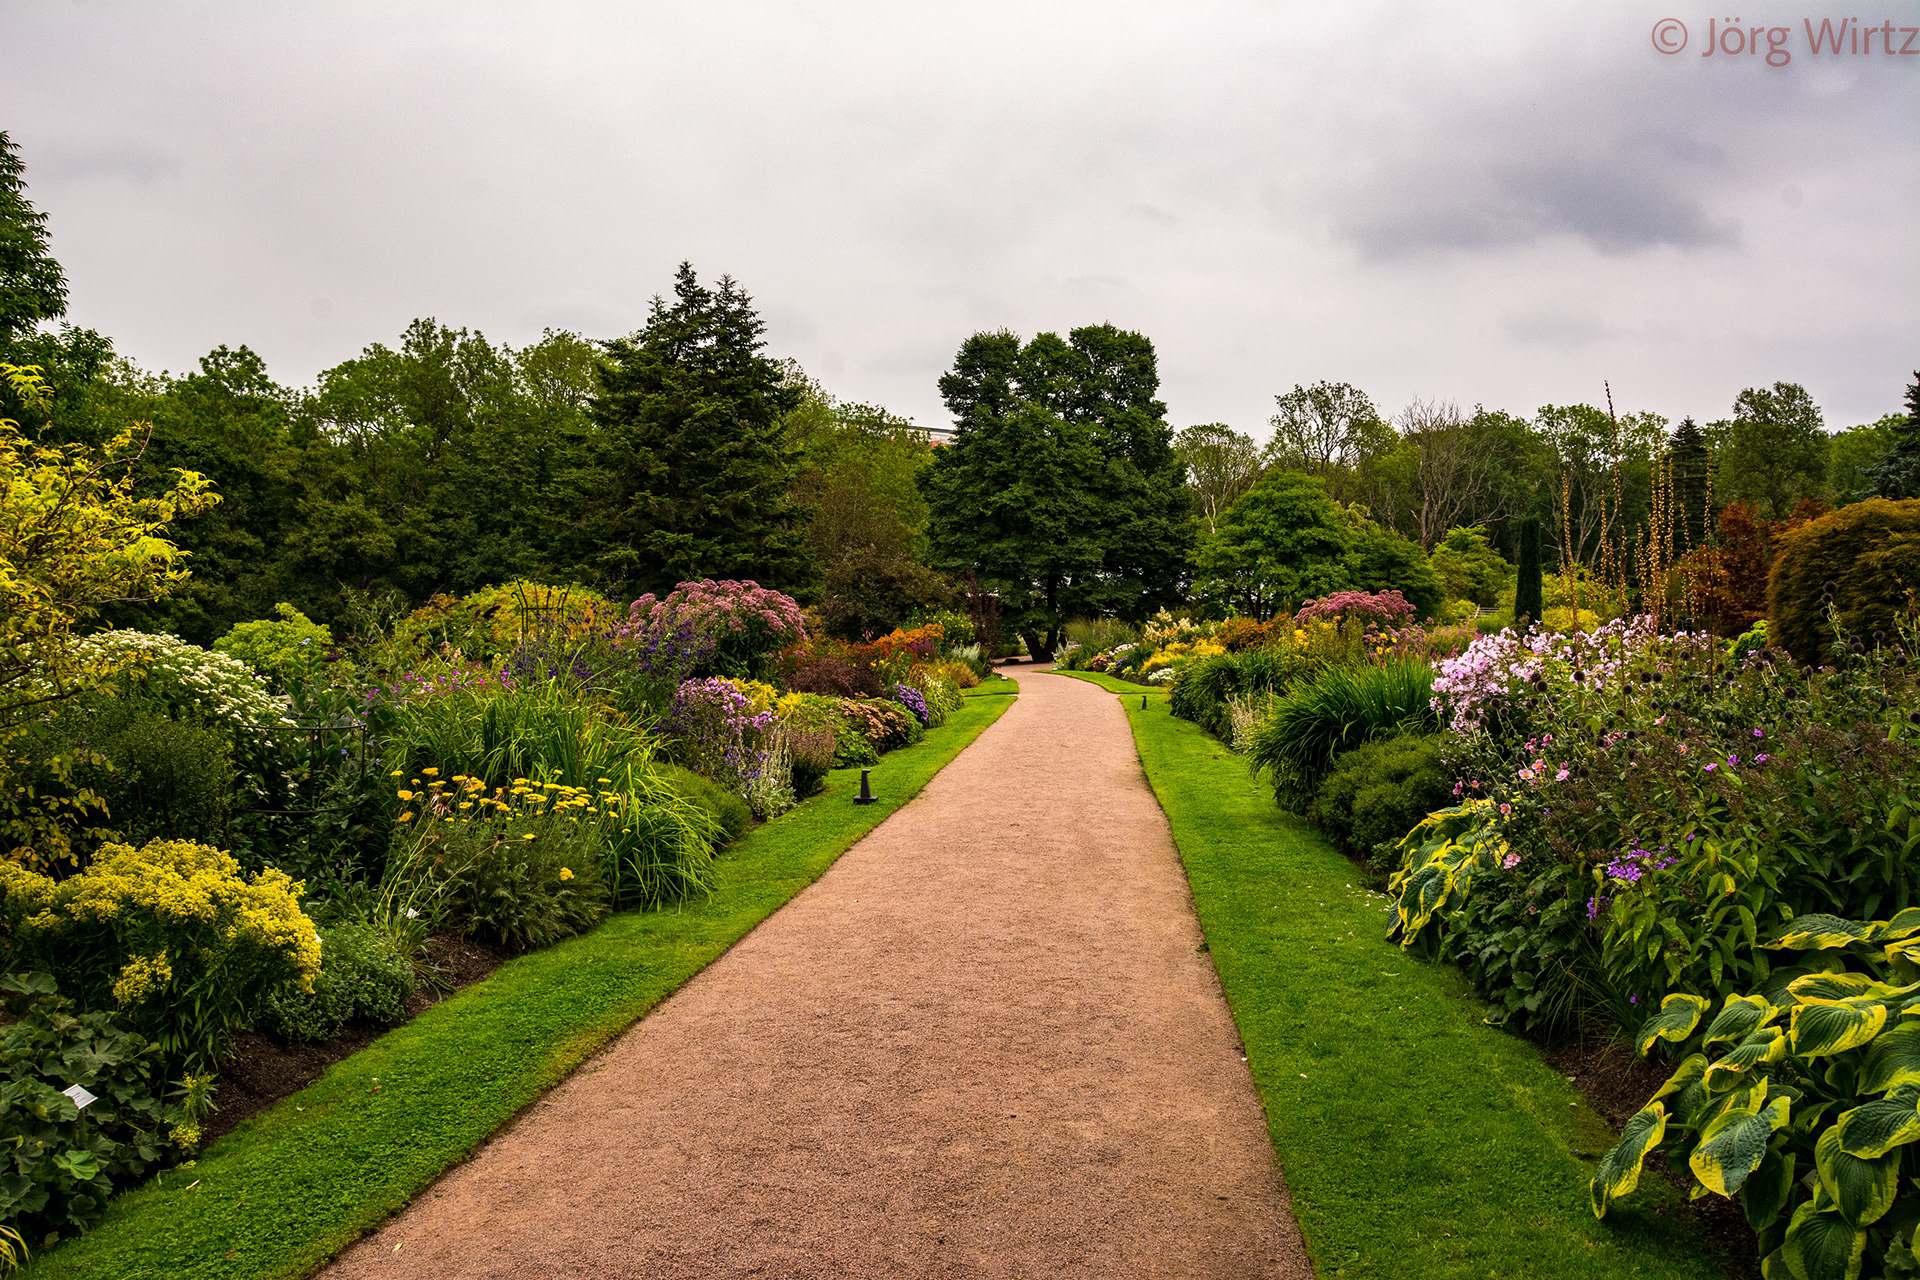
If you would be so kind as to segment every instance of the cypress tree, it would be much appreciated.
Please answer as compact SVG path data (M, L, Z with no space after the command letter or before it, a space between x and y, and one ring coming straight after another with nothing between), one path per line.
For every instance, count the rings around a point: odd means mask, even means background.
M1711 454L1705 435L1691 417L1687 417L1675 428L1670 445L1674 493L1684 522L1684 550L1692 550L1704 544L1708 512Z
M1515 626L1523 625L1523 621L1539 622L1544 614L1543 604L1540 526L1537 518L1527 518L1521 525L1519 533L1518 562L1518 573L1514 611Z

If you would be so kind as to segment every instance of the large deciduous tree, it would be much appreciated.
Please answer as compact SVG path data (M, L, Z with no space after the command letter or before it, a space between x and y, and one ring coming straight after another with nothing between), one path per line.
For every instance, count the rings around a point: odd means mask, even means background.
M655 297L646 327L631 337L608 342L592 411L594 430L590 462L575 476L571 495L580 513L571 534L579 555L591 559L610 588L628 593L669 591L680 581L708 578L751 579L780 590L798 587L809 577L804 514L790 496L798 461L783 438L782 419L800 397L764 349L764 325L747 294L728 276L714 289L700 284L690 263L678 269L672 302Z
M1184 474L1158 393L1157 363L1151 342L1141 335L1102 325L1073 330L1066 340L1045 332L1024 345L1012 332L978 333L965 341L939 387L958 428L953 442L939 450L924 480L934 567L958 574L969 573L996 592L1007 619L1037 658L1050 658L1067 617L1101 612L1136 618L1177 599L1192 531Z
M1257 482L1262 470L1259 448L1250 436L1234 431L1223 423L1197 425L1180 431L1174 439L1175 450L1186 469L1189 487L1204 533L1215 532L1221 512Z
M1805 389L1797 384L1776 381L1772 388L1748 388L1737 395L1720 462L1719 492L1729 500L1746 499L1755 503L1764 518L1783 521L1803 498L1819 498L1824 492L1827 470L1828 439L1820 410Z

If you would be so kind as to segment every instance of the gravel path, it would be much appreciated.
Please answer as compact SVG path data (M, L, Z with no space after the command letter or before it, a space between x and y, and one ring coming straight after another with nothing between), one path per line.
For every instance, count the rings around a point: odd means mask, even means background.
M1082 681L1022 671L1019 701L905 807L841 858L825 875L325 1274L330 1277L1152 1277L1311 1278L1237 1037L1206 955L1168 827L1146 784L1117 698Z

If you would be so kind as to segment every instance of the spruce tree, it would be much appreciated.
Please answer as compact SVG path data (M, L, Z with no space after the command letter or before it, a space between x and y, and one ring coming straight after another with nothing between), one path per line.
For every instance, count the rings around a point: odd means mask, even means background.
M1704 544L1710 501L1711 453L1705 434L1690 416L1678 425L1671 438L1670 449L1674 493L1684 524L1684 550L1696 549Z
M1877 496L1892 499L1920 498L1920 371L1916 371L1913 383L1907 388L1905 398L1906 415L1903 421L1894 426L1894 442L1884 458L1868 470L1868 478L1874 483Z
M690 263L679 267L672 302L655 297L645 329L630 337L608 342L592 407L591 461L567 485L578 510L572 538L582 566L592 565L611 590L665 592L681 581L708 578L750 579L775 589L793 590L809 577L804 511L790 497L798 460L783 438L781 418L799 402L799 392L785 383L780 364L764 355L763 324L748 295L726 276L712 289L699 284Z
M1519 529L1518 572L1514 610L1514 620L1517 627L1527 621L1540 622L1544 612L1543 604L1540 524L1537 518L1527 518Z
M8 350L15 339L33 329L38 323L64 315L68 284L61 268L48 251L45 214L37 211L25 196L24 167L17 148L4 130L0 130L0 354Z

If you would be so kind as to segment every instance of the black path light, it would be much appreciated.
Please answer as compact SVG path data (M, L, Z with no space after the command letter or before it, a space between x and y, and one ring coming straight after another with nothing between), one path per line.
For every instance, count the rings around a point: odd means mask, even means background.
M863 767L861 770L860 793L854 800L854 804L865 805L876 803L878 799L872 793L870 783L871 767Z

